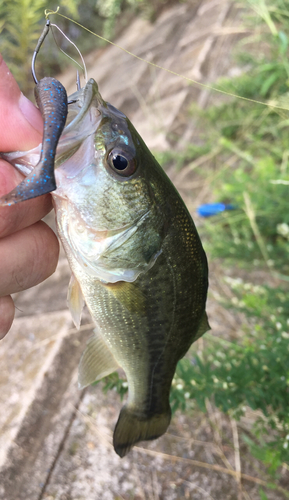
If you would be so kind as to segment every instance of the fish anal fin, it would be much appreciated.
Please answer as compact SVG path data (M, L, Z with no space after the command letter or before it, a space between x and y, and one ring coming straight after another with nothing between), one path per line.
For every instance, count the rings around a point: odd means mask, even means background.
M81 389L110 374L117 370L119 366L103 339L95 330L93 336L88 341L85 349L83 353L79 364L78 379L78 384Z
M194 341L198 340L199 338L209 330L211 329L211 328L208 321L207 313L205 311L200 322L198 330L194 339Z
M129 405L125 405L121 410L114 432L113 439L114 451L122 458L129 452L133 445L140 441L156 439L165 433L170 423L171 415L170 409L163 413L154 415L148 418L141 418Z
M144 294L137 284L123 281L118 281L120 282L106 284L104 285L109 292L113 294L118 301L130 312L145 315L146 311L146 298Z
M74 323L78 330L80 326L82 313L84 305L84 300L82 292L79 284L74 275L72 274L68 288L67 299L68 306Z

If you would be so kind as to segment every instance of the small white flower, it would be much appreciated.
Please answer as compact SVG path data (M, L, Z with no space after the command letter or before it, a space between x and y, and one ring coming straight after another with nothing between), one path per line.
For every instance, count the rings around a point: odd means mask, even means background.
M182 390L183 388L183 384L180 384L180 383L176 385L176 387L178 390Z
M189 399L190 397L190 393L188 392L187 391L184 395L185 399Z
M287 332L282 332L281 335L284 339L289 339L289 333Z
M279 331L282 327L282 324L279 322L276 323L276 327Z
M256 285L252 287L253 291L253 292L257 294L257 293L260 294L264 293L265 291L264 287L263 287L259 285Z
M279 234L284 237L287 237L288 239L289 233L289 227L287 223L280 223L282 224L278 224L276 229L278 234Z

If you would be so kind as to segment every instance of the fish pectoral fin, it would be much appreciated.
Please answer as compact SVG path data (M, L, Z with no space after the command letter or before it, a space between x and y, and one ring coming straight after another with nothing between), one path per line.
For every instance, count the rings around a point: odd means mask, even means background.
M198 340L199 338L209 330L211 329L211 328L208 321L207 313L205 312L204 312L197 332L195 337L194 341Z
M68 306L74 323L78 330L80 326L82 313L84 305L84 300L82 292L79 284L74 275L72 274L68 288L67 299Z
M78 381L79 388L81 389L110 374L117 370L119 366L106 344L100 335L94 329L94 334L88 341L85 349L83 353L79 364Z
M132 313L137 313L145 316L146 310L146 297L142 291L136 283L133 283L124 281L120 281L115 283L110 283L103 285L109 292L113 294L118 301L129 311Z
M151 417L145 418L140 417L129 405L125 405L121 410L114 432L113 439L114 451L122 458L129 452L133 445L140 441L156 439L165 433L170 423L171 416L171 412L170 408L164 413L153 415Z

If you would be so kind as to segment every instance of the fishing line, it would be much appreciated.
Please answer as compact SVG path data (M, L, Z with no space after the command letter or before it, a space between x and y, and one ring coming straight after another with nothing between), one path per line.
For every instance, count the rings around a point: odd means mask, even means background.
M286 107L276 104L273 102L264 102L252 99L237 95L197 81L190 78L186 76L152 62L141 57L128 50L123 47L100 35L94 32L82 25L76 21L64 15L59 13L59 7L54 11L49 9L45 9L45 15L47 20L50 15L56 14L75 24L89 33L107 43L120 49L129 55L143 62L156 68L167 72L194 84L206 89L215 91L216 92L246 101L276 109L289 110L289 105Z
M51 31L54 41L57 47L64 55L70 59L84 72L84 70L83 66L79 63L72 57L66 52L61 48L55 36L54 31L52 28ZM57 27L58 30L67 38L66 34L65 36L64 34L56 24L50 24L51 28L53 27ZM72 43L70 39L69 41Z
M52 24L49 26L57 28L60 32L68 41L70 43L74 46L78 53L81 59L83 66L82 66L73 58L62 49L57 42L57 41L54 35L53 30L52 32L54 39L55 42L58 47L62 53L66 55L69 58L81 68L84 74L84 78L87 84L87 70L85 62L80 50L79 49L75 43L71 40L69 38L60 28L57 24Z

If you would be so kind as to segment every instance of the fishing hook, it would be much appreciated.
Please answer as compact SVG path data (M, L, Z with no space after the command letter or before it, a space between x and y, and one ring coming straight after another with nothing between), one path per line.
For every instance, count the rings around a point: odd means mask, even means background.
M46 20L46 23L42 33L39 39L33 54L31 68L32 75L36 86L39 82L36 75L35 68L35 64L37 55L49 31L51 25L50 20ZM84 75L86 80L87 80L87 76L85 64L82 55L79 50L77 46L63 33L57 25L52 25L56 27L57 27L64 37L65 36L68 40L69 42L73 44L78 51L84 65ZM77 71L76 84L78 92L81 88L80 79L78 69ZM66 104L71 104L77 101L71 100ZM56 40L55 41L57 44Z
M50 20L47 20L45 26L41 35L39 39L33 54L31 68L33 78L36 85L39 83L39 82L36 76L35 69L35 63L37 55L43 43L43 42L47 35L49 31L50 25Z

